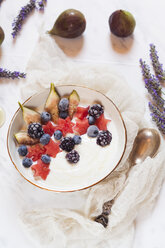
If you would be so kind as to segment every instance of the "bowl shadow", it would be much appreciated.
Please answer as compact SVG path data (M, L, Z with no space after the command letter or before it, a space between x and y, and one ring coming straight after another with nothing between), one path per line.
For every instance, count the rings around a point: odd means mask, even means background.
M121 54L125 54L129 52L131 49L133 45L134 40L134 36L132 35L126 38L121 38L116 36L111 33L110 35L110 39L112 46L113 49L117 52Z

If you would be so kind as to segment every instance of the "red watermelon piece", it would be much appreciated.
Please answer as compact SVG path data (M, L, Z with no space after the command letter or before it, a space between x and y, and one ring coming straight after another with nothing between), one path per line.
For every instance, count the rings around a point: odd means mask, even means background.
M83 120L88 114L89 106L85 108L83 107L77 107L77 111L76 112L75 117L81 120Z
M27 157L33 159L31 160L36 161L41 158L42 155L45 154L46 149L45 149L43 145L39 144L38 144L28 147L28 152Z
M82 119L84 120L79 120L79 118L76 122L76 124L74 128L74 131L80 134L81 135L85 134L86 133L89 126L88 119L86 118Z
M44 146L44 147L46 151L45 153L54 158L55 158L58 153L60 152L59 143L55 143L51 138L49 142L47 145Z
M40 158L37 162L38 163L31 166L32 171L33 169L34 177L40 177L44 180L46 180L47 177L50 171L49 166L49 164L47 164L43 163L41 159Z
M58 130L60 130L63 134L63 136L66 136L67 133L73 133L73 126L76 125L72 122L71 121L70 117L65 118L67 119L63 119L59 118L58 123L59 124L55 127L55 131Z
M110 120L105 118L103 113L96 121L95 124L100 130L107 130L107 126L108 122L112 121Z
M42 126L45 133L50 135L51 137L53 135L55 131L55 127L52 123L52 122L49 121L47 124Z

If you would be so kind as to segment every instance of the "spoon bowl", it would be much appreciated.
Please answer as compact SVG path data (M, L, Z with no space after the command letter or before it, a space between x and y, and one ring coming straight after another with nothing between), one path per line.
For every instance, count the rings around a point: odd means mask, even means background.
M144 128L139 131L135 139L132 150L129 157L129 161L131 165L135 165L144 161L148 156L151 157L151 158L155 156L159 148L160 144L160 136L157 130L150 128Z

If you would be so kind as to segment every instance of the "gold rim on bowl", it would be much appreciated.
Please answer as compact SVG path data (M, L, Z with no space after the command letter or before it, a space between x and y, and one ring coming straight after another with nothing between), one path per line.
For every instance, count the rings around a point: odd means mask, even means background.
M20 109L20 106L14 114L10 122L7 134L7 148L9 156L12 162L16 169L24 179L30 183L34 186L39 187L37 188L43 189L49 191L56 192L60 193L73 192L84 190L96 185L97 184L99 183L109 176L117 167L120 163L124 155L126 149L127 141L127 132L126 128L125 123L119 109L118 108L112 100L103 93L97 90L95 90L86 86L70 84L71 85L67 85L63 84L65 85L54 85L57 87L70 86L84 88L88 89L101 94L111 102L114 106L118 112L122 121L124 127L125 135L125 142L123 151L120 158L118 162L112 171L100 180L96 182L95 183L83 188L78 189L61 191L59 190L49 189L42 186L40 186L34 183L25 177L20 171L17 167L17 166L14 162L10 153L9 144L9 134L11 127L13 121L16 115ZM30 99L36 95L40 94L38 93L36 93L34 94L24 101L22 105L23 105L29 101ZM40 93L42 92L41 90Z

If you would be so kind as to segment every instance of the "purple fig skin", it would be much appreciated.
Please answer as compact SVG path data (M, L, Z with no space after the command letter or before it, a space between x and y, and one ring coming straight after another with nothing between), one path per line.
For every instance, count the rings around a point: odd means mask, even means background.
M134 19L133 15L129 12L122 10L118 10L114 12L113 12L109 18L109 23L110 31L115 35L119 37L126 37L130 36L133 32L136 25L135 19Z
M86 21L84 16L80 11L73 9L68 9L60 14L60 15L57 19L51 31L49 31L49 34L55 35L66 38L75 38L79 36L85 31L86 25Z
M4 40L5 36L3 29L0 27L0 46Z

